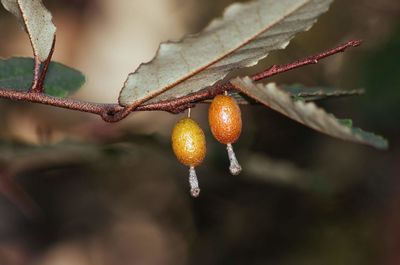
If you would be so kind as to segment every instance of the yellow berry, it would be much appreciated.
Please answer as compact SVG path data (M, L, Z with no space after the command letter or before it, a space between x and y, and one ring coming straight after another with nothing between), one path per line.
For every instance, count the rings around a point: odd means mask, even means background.
M220 142L224 144L228 144L236 142L239 137L241 133L242 126L241 113L240 109L236 101L231 97L227 95L217 95L213 100L210 106L209 111L209 123L212 133L216 139Z
M201 163L204 159L206 152L206 143L205 136L203 131L195 121L189 118L184 118L175 125L173 130L171 138L172 142L172 147L175 154L178 160L183 164L190 167L195 167Z

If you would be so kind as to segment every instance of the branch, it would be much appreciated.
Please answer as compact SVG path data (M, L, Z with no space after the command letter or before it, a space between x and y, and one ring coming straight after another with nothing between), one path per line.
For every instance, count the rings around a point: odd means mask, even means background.
M7 89L0 89L0 98L5 98L17 101L23 101L42 104L47 105L68 109L91 113L101 115L105 111L111 110L116 110L116 107L123 108L116 104L101 104L81 101L73 99L67 98L62 98L54 97L44 94L40 93L19 91Z
M213 87L176 99L165 101L161 101L157 103L147 104L146 103L136 108L136 110L165 110L172 113L179 113L196 104L195 103L214 98L216 95L221 94L225 91L235 90L232 84L229 82L222 85L217 85ZM343 52L348 48L353 47L358 47L363 42L360 40L351 40L338 46L320 53L313 55L307 57L285 65L274 65L262 72L256 74L251 77L253 81L259 81L281 73L312 64L316 64L321 60L336 54Z
M234 88L230 82L207 88L195 93L190 94L180 98L157 102L139 105L133 105L126 107L121 106L117 104L103 104L87 102L69 98L59 98L50 96L43 94L43 86L45 75L46 75L51 56L54 50L54 44L48 60L45 61L41 76L36 80L36 74L34 80L37 81L37 92L33 87L28 92L8 89L4 88L0 88L0 98L5 98L18 101L24 101L48 105L73 110L95 114L99 115L105 122L117 122L127 117L131 112L138 111L165 111L176 114L181 112L191 107L194 107L196 103L212 98L227 91L234 90ZM320 60L344 51L350 47L356 47L361 44L361 40L353 40L328 50L285 65L274 65L262 72L252 76L253 81L259 81L275 75L281 73L308 65L318 63Z
M360 40L351 40L332 49L322 52L318 54L307 57L289 64L278 66L280 65L274 65L265 71L255 75L252 77L253 81L258 81L281 73L286 72L293 69L312 64L317 64L320 60L345 51L347 48L354 47L358 47L363 42Z

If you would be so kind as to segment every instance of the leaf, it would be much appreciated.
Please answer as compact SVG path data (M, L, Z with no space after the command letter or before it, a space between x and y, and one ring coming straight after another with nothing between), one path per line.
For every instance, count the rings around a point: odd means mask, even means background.
M350 128L354 127L353 126L353 121L350 119L338 119L338 120L341 124Z
M353 128L351 123L348 120L344 123L337 119L331 114L326 113L324 110L318 107L313 103L308 103L301 101L294 101L288 93L280 89L273 83L267 84L266 86L262 84L255 84L250 78L246 77L247 78L236 78L230 82L235 86L235 88L266 106L276 111L281 113L294 120L313 129L331 136L372 146L379 149L388 149L388 142L382 137L362 130L357 128Z
M25 31L28 33L35 56L43 63L49 56L55 35L56 28L52 22L52 15L44 6L41 0L1 0L1 2L5 8L7 10L15 16L24 26Z
M308 87L298 84L292 85L283 85L279 87L290 94L294 97L300 97L307 101L312 101L319 100L327 98L336 97L350 96L357 95L361 95L365 92L363 89L345 90L323 87Z
M347 90L341 90L332 88L320 87L308 87L298 84L293 85L283 85L277 86L281 89L285 91L291 95L294 100L313 101L325 99L334 97L338 97L358 95L362 95L365 91L363 89ZM253 99L236 92L231 92L230 95L235 98L236 101L240 104L257 104L257 102Z
M7 59L0 59L0 87L3 89L10 89L26 91L31 87L33 74L34 62L32 58L26 58L14 57ZM51 62L49 68L44 85L46 94L58 97L64 97L78 90L85 82L85 78L81 72L59 63Z
M258 61L266 57L270 51L285 48L297 32L308 30L316 20L319 15L327 11L332 0L259 0L246 3L236 3L227 8L222 19L214 20L201 34L189 36L179 43L170 42L161 44L158 52L153 61L142 65L133 73L129 75L121 92L119 99L120 105L138 105L146 101L153 102L181 97L188 94L196 92L206 87L211 86L223 79L231 72L237 69L256 65Z

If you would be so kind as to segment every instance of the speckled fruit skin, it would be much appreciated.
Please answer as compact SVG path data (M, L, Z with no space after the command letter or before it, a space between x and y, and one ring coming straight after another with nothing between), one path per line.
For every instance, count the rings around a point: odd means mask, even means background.
M242 126L241 111L236 101L231 97L227 95L217 95L213 100L210 106L209 111L209 123L212 133L217 140L224 144L235 143L241 134Z
M183 164L190 167L194 167L200 164L204 159L206 152L206 143L205 136L203 131L195 121L189 118L184 118L178 122L173 129L171 138L172 142L172 147L175 154L178 160Z

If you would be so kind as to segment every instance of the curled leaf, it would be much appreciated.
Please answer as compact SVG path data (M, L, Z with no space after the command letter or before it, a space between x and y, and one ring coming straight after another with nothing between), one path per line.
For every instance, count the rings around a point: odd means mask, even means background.
M292 85L283 85L279 87L290 94L294 97L300 97L307 101L313 101L330 98L339 97L351 96L364 94L365 91L363 89L343 90L333 88L323 87L308 87L298 84Z
M292 98L288 93L280 89L273 83L265 85L261 84L255 84L250 78L246 77L247 78L236 78L231 81L235 88L264 105L287 116L288 117L313 129L331 136L342 139L369 145L379 149L387 149L388 145L387 140L380 136L362 130L358 128L353 128L352 123L346 122L336 119L333 115L318 107L313 103L308 103L301 100L295 101Z
M308 30L316 20L319 15L327 11L332 0L258 0L245 3L236 3L227 8L222 19L214 20L201 34L189 36L179 43L165 43L161 45L157 54L153 61L142 65L133 73L129 75L121 92L119 99L120 105L138 105L146 101L154 102L176 98L195 92L212 85L223 79L234 70L255 65L271 51L285 48L297 32Z
M41 0L1 0L2 5L20 21L28 34L33 50L35 56L43 63L48 57L50 53L55 36L56 28L52 22L52 15L44 6Z

